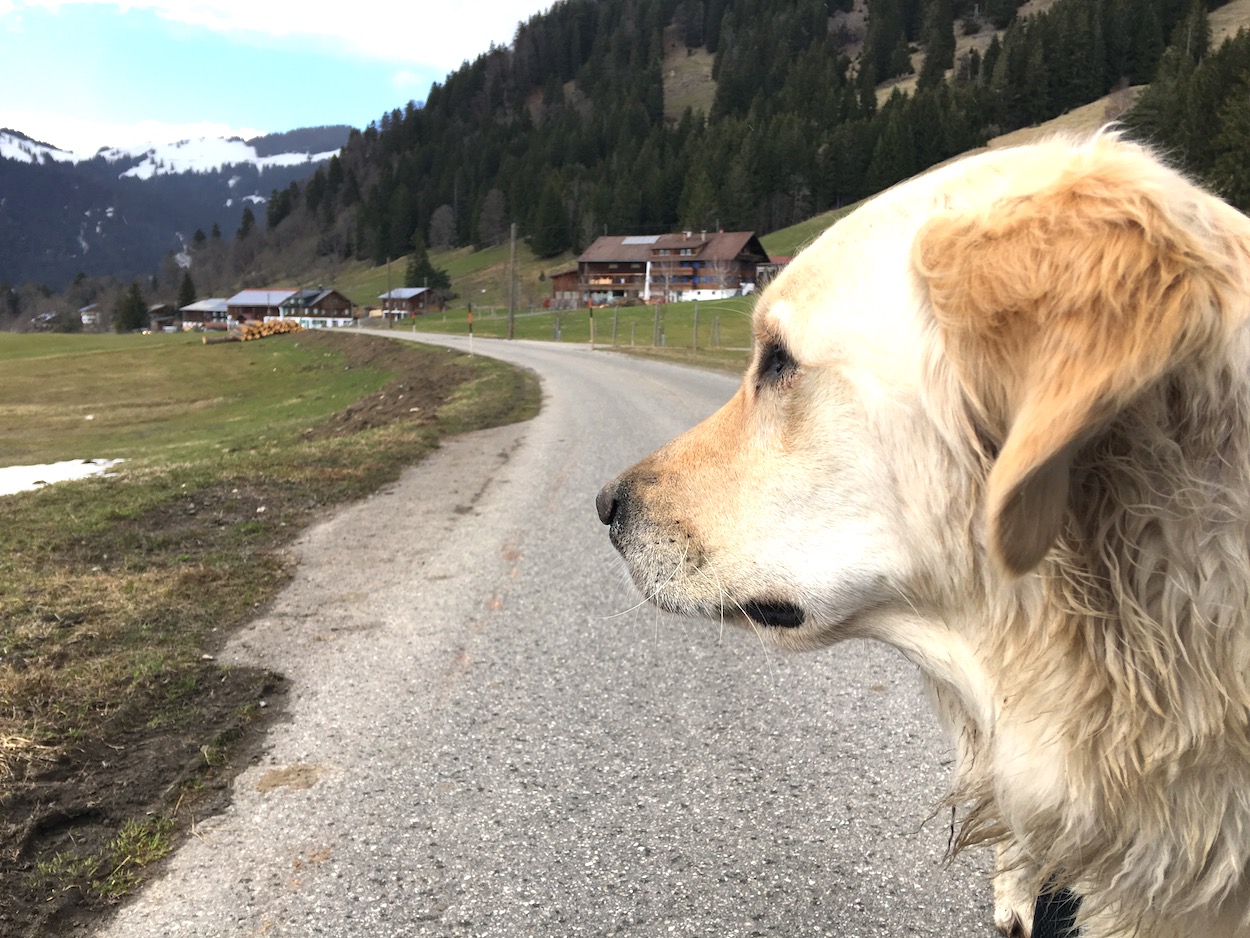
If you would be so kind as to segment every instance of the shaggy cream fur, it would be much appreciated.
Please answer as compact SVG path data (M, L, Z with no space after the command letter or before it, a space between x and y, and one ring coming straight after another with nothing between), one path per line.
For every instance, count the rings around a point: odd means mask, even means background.
M1067 884L1083 896L1081 923L1086 938L1206 938L1250 934L1250 236L1250 221L1172 170L1145 149L1106 133L977 155L894 188L835 225L793 262L762 296L755 311L756 353L740 391L720 412L612 481L600 495L598 509L645 595L669 610L756 624L787 648L816 648L853 636L888 641L921 667L959 754L951 801L966 807L957 845L999 844L998 923L1027 936L1033 897L1048 880Z

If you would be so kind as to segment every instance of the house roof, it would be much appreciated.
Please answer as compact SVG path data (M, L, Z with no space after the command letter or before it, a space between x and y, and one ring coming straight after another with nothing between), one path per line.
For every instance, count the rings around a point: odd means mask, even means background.
M313 308L331 295L338 295L336 290L319 288L294 291L287 299L282 301L280 305L286 307Z
M593 263L614 262L639 263L672 256L659 254L663 251L691 250L696 258L707 261L723 261L735 258L744 252L766 257L766 253L753 232L681 232L661 235L633 236L605 235L594 241L578 259L579 263Z
M185 306L180 309L181 312L226 312L228 305L228 300L224 298L208 298Z
M410 299L420 295L428 290L424 287L406 287L392 289L386 293L379 295L378 299Z
M297 291L286 289L252 289L240 291L226 301L229 306L258 307L278 307Z

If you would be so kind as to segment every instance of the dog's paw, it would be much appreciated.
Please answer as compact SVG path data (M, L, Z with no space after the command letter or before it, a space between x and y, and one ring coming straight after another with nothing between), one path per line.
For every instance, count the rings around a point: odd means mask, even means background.
M1031 938L1036 894L1036 878L1028 864L1024 862L1012 845L1000 845L997 852L996 870L993 881L994 893L994 924L1006 938Z

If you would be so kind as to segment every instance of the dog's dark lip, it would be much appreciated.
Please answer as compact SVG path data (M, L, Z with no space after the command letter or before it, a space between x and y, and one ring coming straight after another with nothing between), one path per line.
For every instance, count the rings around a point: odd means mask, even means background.
M766 600L752 600L742 604L742 610L751 620L767 627L782 628L797 628L803 625L806 615L802 608L790 602Z

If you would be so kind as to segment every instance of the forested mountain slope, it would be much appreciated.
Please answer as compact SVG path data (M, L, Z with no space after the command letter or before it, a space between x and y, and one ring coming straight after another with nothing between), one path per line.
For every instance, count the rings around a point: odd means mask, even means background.
M518 27L512 45L491 49L432 87L426 101L391 111L362 131L352 131L342 152L304 181L281 190L232 236L191 246L192 269L201 292L275 283L329 283L349 265L378 264L430 249L501 244L513 225L539 259L579 251L600 233L641 234L686 229L751 229L762 235L865 197L1008 131L1040 123L1114 91L1149 85L1134 109L1116 116L1244 208L1250 199L1250 38L1241 33L1215 48L1210 41L1211 4L1200 0L1033 0L1019 8L1010 0L563 0ZM905 93L884 91L913 69Z
M1250 96L1235 93L1249 71L1241 38L1208 56L1208 6L1200 0L1059 0L1035 15L1018 18L1012 0L867 0L866 10L854 11L846 0L564 0L518 28L512 47L492 49L433 87L426 103L395 110L351 138L341 156L311 178L268 236L272 250L289 250L294 237L318 255L383 261L412 252L415 235L433 247L499 244L513 221L540 257L582 248L601 232L648 233L680 228L773 230L870 194L1000 133L1045 120L1113 90L1166 77L1128 118L1131 127L1155 137L1240 198L1229 156L1238 145L1237 112L1250 106ZM675 40L695 55L711 56L715 90L708 111L665 112L665 62ZM877 103L877 84L911 68L916 49L923 53L914 92ZM984 49L955 58L956 35L1003 28Z

